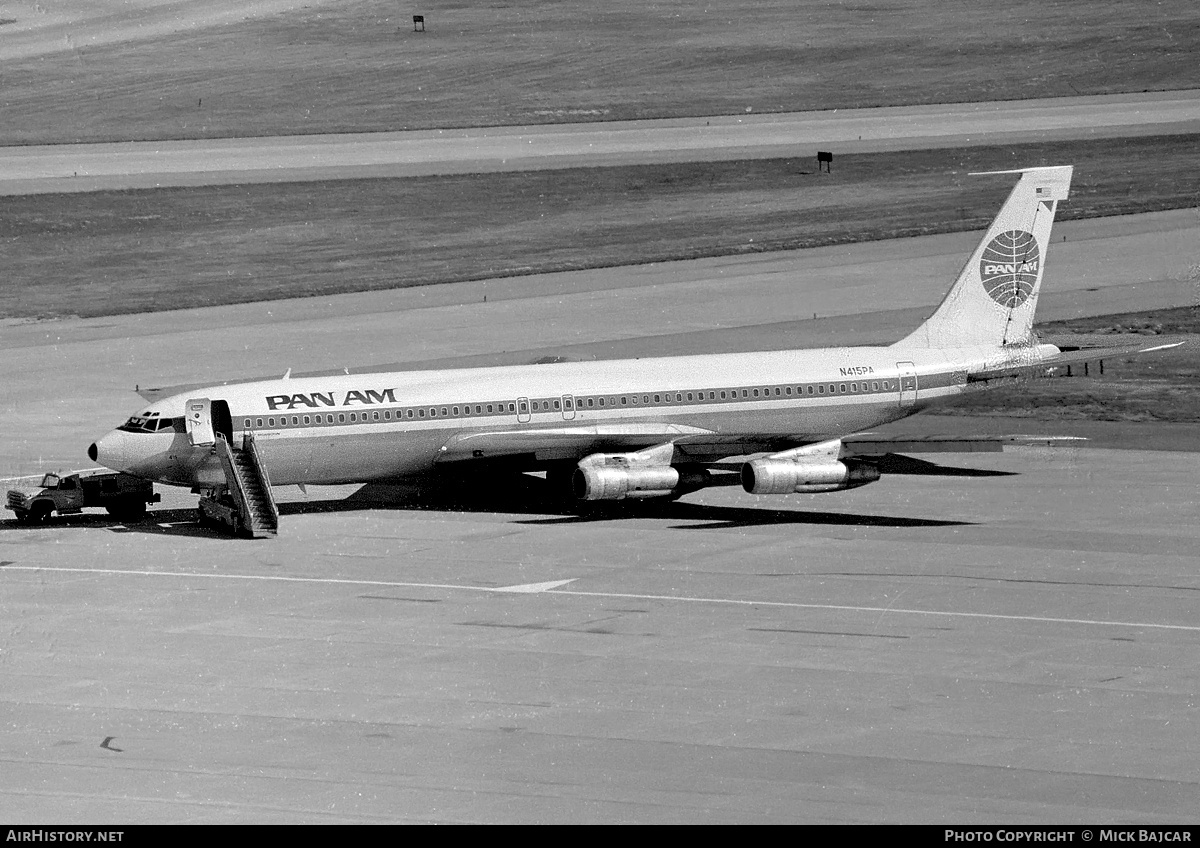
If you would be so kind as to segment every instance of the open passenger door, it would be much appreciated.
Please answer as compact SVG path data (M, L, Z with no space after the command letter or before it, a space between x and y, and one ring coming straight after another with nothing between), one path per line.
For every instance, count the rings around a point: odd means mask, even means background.
M212 404L209 398L197 398L186 401L185 425L192 446L214 445L215 439L212 417Z

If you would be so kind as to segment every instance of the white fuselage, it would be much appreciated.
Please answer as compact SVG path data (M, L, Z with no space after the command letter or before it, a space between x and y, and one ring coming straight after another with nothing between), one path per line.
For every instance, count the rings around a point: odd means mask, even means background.
M106 466L160 482L193 487L220 485L225 477L211 447L193 444L182 423L187 400L205 397L228 405L231 441L251 431L273 484L325 484L395 479L429 473L445 455L451 440L479 434L573 434L574 444L593 427L598 431L594 445L576 449L576 459L612 443L614 432L630 434L623 443L730 442L727 455L738 454L737 437L812 440L860 431L906 416L930 404L950 400L966 391L968 372L995 365L1006 356L995 348L939 350L858 347L807 350L301 378L215 386L169 397L145 407L139 417L175 421L154 431L125 427L110 432L94 446L95 459Z

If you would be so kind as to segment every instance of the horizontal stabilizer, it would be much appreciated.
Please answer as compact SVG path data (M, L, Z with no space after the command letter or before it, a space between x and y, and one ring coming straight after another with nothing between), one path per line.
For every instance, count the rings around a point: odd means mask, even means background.
M1066 348L1059 353L1042 359L1034 364L1007 366L968 374L968 383L974 383L1023 377L1052 376L1058 369L1071 365L1097 362L1106 359L1143 355L1176 348L1188 343L1184 341L1147 345L1144 341L1137 344L1083 347L1074 349Z
M1072 174L1072 168L1060 166L1045 166L1019 169L982 172L970 172L968 176L1013 175L1027 176L1034 184L1034 195L1039 201L1064 200L1068 197Z

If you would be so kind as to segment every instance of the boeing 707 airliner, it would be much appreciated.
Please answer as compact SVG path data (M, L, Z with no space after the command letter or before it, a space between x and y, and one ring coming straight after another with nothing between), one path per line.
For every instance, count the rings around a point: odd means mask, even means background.
M911 334L891 346L855 347L301 378L216 385L157 400L88 448L90 458L111 469L209 494L228 485L229 465L218 460L218 443L253 445L270 486L390 481L452 469L510 468L517 471L544 471L566 497L587 501L680 496L705 487L737 482L754 494L844 491L879 479L879 457L902 449L901 443L864 432L1017 374L1072 361L1070 355L1038 340L1032 329L1057 204L1067 198L1073 169L1063 166L994 172L1020 176L1008 198L935 313ZM904 450L978 450L982 440L939 440L922 444L906 439ZM729 457L747 457L730 470Z

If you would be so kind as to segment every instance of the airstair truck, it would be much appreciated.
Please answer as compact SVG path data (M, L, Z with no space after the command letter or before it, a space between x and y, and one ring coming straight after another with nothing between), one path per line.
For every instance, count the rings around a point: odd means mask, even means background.
M148 503L158 503L162 496L153 491L153 484L149 481L121 473L101 472L65 475L51 473L45 474L37 490L10 489L7 494L6 508L14 511L18 522L30 524L44 523L55 512L61 515L81 513L85 507L103 507L118 520L135 520L145 516Z

